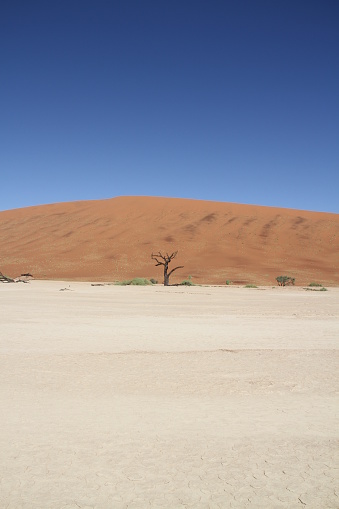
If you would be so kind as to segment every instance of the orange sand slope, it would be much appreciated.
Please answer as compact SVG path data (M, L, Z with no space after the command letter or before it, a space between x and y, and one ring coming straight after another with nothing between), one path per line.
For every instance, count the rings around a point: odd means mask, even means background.
M150 257L152 252L170 252L179 250L175 262L184 267L173 274L172 283L178 282L190 275L196 283L224 284L227 279L237 283L275 284L275 276L286 274L296 278L296 284L304 285L314 281L329 285L337 285L339 281L339 215L277 208L182 199L143 197L119 197L107 200L74 202L39 206L0 212L1 270L6 275L15 276L30 271L36 278L87 280L120 280L133 277L152 277L162 281L161 267L156 267Z

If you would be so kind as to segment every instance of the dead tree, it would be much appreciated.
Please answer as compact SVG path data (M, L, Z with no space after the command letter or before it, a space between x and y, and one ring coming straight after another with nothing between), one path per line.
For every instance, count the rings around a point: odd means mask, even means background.
M157 262L156 266L164 265L164 286L169 286L169 278L174 271L180 268L183 268L183 266L178 266L174 268L168 272L168 266L171 261L175 258L178 252L179 251L176 251L169 255L168 253L164 254L164 255L160 252L159 252L155 254L152 253L151 258Z
M0 272L0 282L3 283L10 283L15 282L14 279L8 277L4 275Z

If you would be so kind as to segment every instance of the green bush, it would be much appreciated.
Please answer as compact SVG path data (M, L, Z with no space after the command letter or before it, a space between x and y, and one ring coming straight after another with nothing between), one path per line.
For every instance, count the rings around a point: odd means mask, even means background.
M158 281L156 279L152 278L150 278L150 282L155 285L156 284L158 284Z
M328 291L327 288L323 287L318 291Z
M142 286L150 285L152 284L151 281L145 278L135 278L131 280L127 280L115 283L118 285L125 286L131 285Z
M184 280L180 283L179 284L179 285L184 286L194 286L194 283L192 281L192 276L190 275L189 274L188 279Z
M312 282L307 286L312 287L322 287L323 285L319 283Z
M259 288L255 285L253 284L249 284L244 287L246 288Z
M279 286L295 285L295 278L293 278L289 276L280 276L276 278L276 282L277 281Z
M179 285L184 286L194 286L194 284L189 278L188 280L184 280L180 283L179 284Z
M229 280L226 280L226 285L230 285L233 283Z

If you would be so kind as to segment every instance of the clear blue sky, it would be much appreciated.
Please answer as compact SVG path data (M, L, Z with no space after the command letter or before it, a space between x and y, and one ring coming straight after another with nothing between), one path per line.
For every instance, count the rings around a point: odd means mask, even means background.
M12 0L2 3L0 17L1 110L0 115L0 210L53 202L108 198L121 195L167 196L286 207L339 213L339 0L192 0L109 0Z

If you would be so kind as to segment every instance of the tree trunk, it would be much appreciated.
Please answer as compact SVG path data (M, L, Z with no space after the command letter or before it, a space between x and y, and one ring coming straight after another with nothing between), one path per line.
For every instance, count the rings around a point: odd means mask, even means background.
M164 286L169 286L169 279L168 270L168 266L165 265L164 268Z

